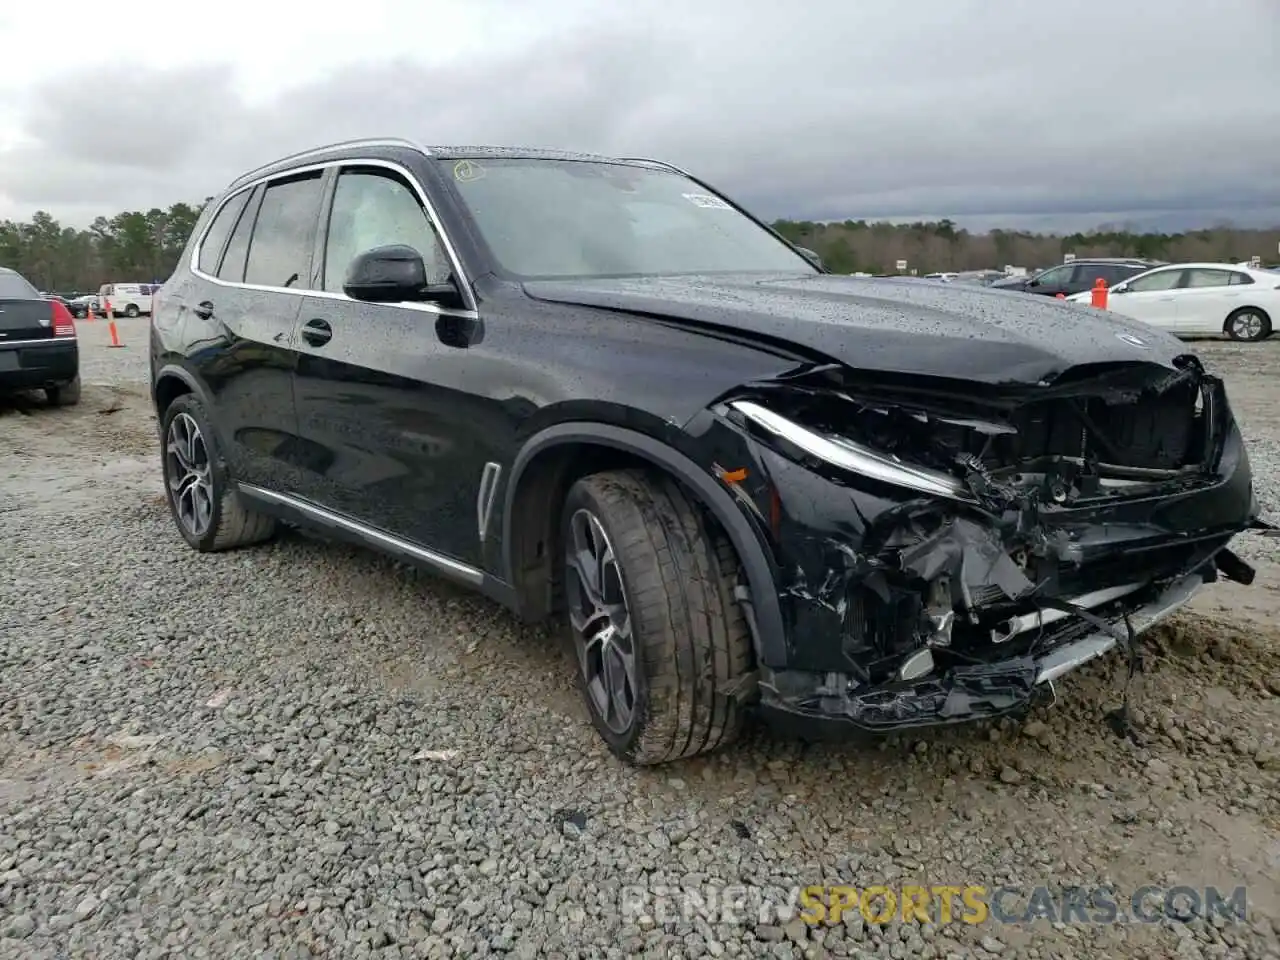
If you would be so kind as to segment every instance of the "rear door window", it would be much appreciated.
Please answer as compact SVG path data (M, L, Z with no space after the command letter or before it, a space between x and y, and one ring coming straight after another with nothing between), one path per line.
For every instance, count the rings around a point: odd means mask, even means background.
M267 186L256 220L249 247L244 282L250 284L281 288L309 289L312 249L322 196L322 172L317 172L275 181Z
M1229 285L1230 279L1229 272L1224 270L1201 268L1193 268L1185 271L1186 277L1183 282L1182 286L1190 288L1217 287Z

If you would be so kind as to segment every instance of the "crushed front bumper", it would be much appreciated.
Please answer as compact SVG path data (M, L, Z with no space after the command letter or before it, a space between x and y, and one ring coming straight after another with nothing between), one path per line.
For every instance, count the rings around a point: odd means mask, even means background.
M965 490L938 469L925 472L858 442L856 417L882 415L870 405L823 408L794 401L781 386L752 407L734 401L714 437L717 463L743 468L723 473L769 544L784 628L782 642L760 635L756 690L761 711L775 723L798 722L805 737L821 726L875 732L969 722L1020 712L1053 695L1054 680L1122 644L1137 661L1136 636L1186 603L1200 586L1221 578L1250 583L1253 571L1227 548L1234 535L1259 523L1247 451L1219 380L1203 375L1197 387L1202 403L1189 427L1179 428L1178 410L1192 405L1184 376L1177 405L1118 398L1108 441L1112 463L1069 449L1072 436L1050 417L1023 419L1016 437L1042 437L1051 454L1041 480L1039 467L1025 468L1001 491L975 468ZM1091 487L1062 469L1071 456L1095 475ZM1151 431L1174 451L1171 456L1149 440ZM986 434L999 437L1001 424L992 418ZM837 450L843 428L856 436ZM781 411L776 424L759 413ZM1190 466L1160 468L1161 460Z
M809 735L827 725L827 733L846 732L849 728L877 732L968 722L1019 713L1043 699L1053 700L1053 681L1114 649L1125 634L1125 617L1107 618L1115 633L1094 629L1068 637L1041 654L1015 657L988 663L953 667L943 675L851 692L829 689L810 697L784 696L774 683L775 676L767 670L760 680L762 714L773 724L801 728ZM1202 573L1192 573L1172 582L1127 616L1135 637L1184 607L1207 580Z

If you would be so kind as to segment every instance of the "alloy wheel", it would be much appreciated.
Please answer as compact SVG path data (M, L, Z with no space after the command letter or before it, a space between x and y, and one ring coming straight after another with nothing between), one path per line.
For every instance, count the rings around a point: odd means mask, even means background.
M193 537L201 537L209 530L213 511L213 497L209 458L203 435L194 419L186 413L178 413L169 424L166 440L166 463L169 493L179 521Z
M573 638L588 696L604 724L615 734L623 735L631 728L637 704L636 653L629 610L618 563L611 544L599 519L588 509L578 509L571 518L569 542L566 546L566 593Z
M1233 331L1239 339L1250 340L1257 338L1262 333L1263 323L1261 316L1252 312L1244 312L1235 316L1232 320Z

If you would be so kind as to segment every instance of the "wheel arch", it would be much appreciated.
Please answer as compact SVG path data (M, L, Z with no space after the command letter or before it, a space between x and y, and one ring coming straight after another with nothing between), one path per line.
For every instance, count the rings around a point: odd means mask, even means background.
M162 422L165 410L180 396L193 393L207 409L210 405L208 394L197 378L186 368L173 363L163 365L158 371L153 380L152 391L153 401L158 421Z
M533 620L550 615L555 602L550 588L555 570L548 548L555 535L560 501L573 479L602 470L639 466L661 470L680 483L722 527L737 553L751 596L748 620L752 630L754 651L760 662L770 666L783 666L787 659L782 612L772 567L755 532L728 492L687 456L651 436L617 426L591 422L567 422L548 427L527 441L512 464L503 499L501 564L505 580L511 585L519 612ZM537 510L537 504L555 504L553 509Z

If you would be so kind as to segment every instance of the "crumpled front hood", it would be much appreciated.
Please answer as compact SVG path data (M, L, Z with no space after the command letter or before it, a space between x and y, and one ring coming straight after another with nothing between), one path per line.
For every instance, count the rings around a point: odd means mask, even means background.
M737 275L605 280L554 280L525 282L525 293L540 300L630 312L693 327L724 330L770 339L861 370L960 378L992 384L1047 382L1071 367L1092 363L1143 362L1172 366L1172 359L1189 351L1174 336L1113 314L1046 298L962 285L824 275L767 277Z

